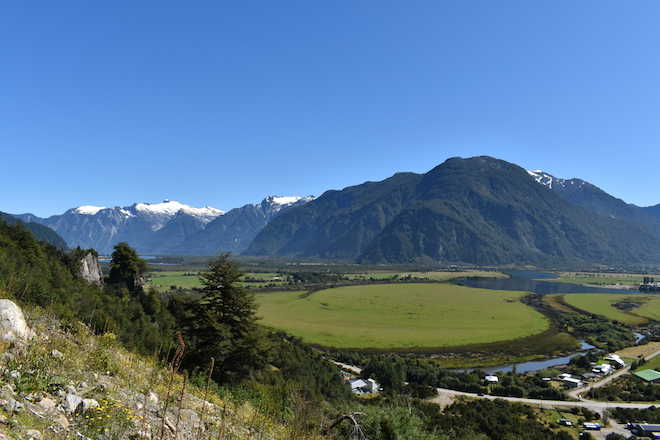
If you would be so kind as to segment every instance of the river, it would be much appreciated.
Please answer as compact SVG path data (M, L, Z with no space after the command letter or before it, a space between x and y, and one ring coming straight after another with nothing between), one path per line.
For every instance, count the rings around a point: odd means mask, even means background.
M550 281L554 278L558 278L557 274L528 270L509 270L503 272L510 276L507 278L462 278L454 281L455 284L477 288L496 290L502 290L525 291L543 295L548 294L594 293L606 293L629 294L642 293L638 290L634 290L593 287L561 282L556 282Z

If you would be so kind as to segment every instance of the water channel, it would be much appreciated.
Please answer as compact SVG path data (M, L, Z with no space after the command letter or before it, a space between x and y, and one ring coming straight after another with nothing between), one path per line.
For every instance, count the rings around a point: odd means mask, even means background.
M505 272L510 278L463 278L455 281L455 284L470 287L494 290L508 290L532 292L538 294L562 294L579 293L583 294L596 293L606 293L629 294L642 293L636 290L589 287L575 284L551 281L559 276L555 274L529 270L510 270ZM541 360L502 365L493 367L477 368L485 374L507 373L515 370L518 375L567 364L572 358L597 348L581 340L580 350L565 356ZM636 342L640 341L645 336L635 332ZM478 369L476 368L458 369L453 371L473 371Z

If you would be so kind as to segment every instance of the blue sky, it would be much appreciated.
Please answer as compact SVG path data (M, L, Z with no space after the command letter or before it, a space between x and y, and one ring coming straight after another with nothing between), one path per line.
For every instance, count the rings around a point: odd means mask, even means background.
M620 2L608 1L333 1L167 2L157 1L6 2L0 15L0 163L0 210L50 215L81 204L124 205L137 201L157 202L165 198L226 209L261 200L266 195L319 194L326 190L384 178L398 171L424 172L452 156L491 155L562 177L581 177L630 202L645 205L660 203L660 185L655 179L660 161L660 26L660 3L652 1Z

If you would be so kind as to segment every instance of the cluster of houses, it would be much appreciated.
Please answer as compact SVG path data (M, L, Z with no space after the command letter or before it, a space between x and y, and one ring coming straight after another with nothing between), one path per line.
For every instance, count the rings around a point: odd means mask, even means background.
M582 374L577 377L567 373L563 373L556 377L560 381L568 388L579 388L583 386L585 381L593 380L599 377L609 375L615 370L625 367L626 365L619 355L615 354L609 354L604 357L604 361L608 361L600 364L594 365L590 372Z
M610 354L604 357L604 361L607 361L592 367L591 371L580 375L574 375L567 373L559 374L554 380L562 382L566 388L579 388L583 386L585 382L603 376L609 375L615 370L625 367L626 365L619 355L614 354ZM484 377L484 383L488 385L492 384L496 384L499 382L499 378L494 375L488 375ZM550 382L554 378L546 377L542 380ZM657 373L657 379L660 379L660 373Z

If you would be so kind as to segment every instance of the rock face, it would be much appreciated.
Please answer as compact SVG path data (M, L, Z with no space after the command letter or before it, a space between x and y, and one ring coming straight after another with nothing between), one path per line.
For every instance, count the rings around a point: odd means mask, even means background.
M22 310L12 301L5 299L0 299L0 339L8 342L12 342L18 340L25 340L33 337L33 333L26 323Z
M102 273L99 261L97 256L91 252L89 252L81 259L80 268L80 276L87 281L94 284L101 285L102 283Z

